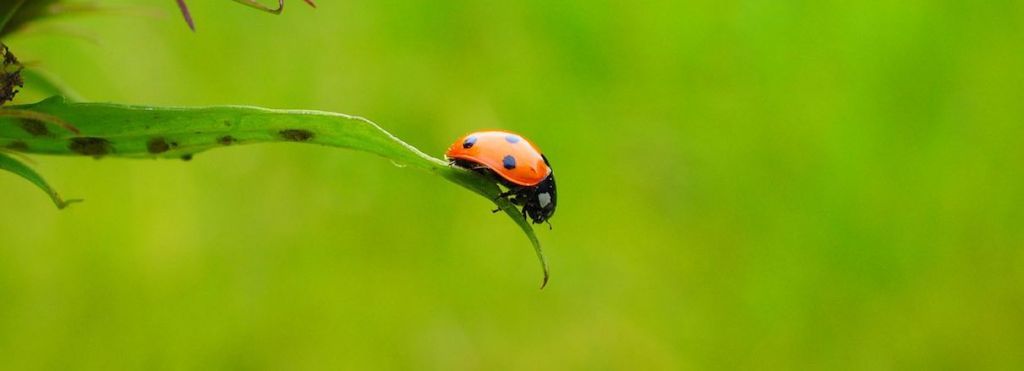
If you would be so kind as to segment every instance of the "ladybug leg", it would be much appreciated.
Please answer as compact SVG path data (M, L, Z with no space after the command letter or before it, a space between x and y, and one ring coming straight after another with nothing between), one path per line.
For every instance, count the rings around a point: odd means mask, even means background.
M496 201L499 199L504 198L508 199L511 196L515 194L512 190L508 191L502 192L492 199L492 201ZM493 210L492 209L492 213L496 213L502 210L502 209L503 208L499 207ZM515 200L514 199L510 199L508 200L514 204L515 204Z
M521 205L522 203L518 194L515 190L510 190L499 193L492 201L496 201L499 199L504 198L514 205ZM503 209L499 207L491 211L495 214ZM526 215L524 209L524 217ZM511 197L515 195L517 197Z

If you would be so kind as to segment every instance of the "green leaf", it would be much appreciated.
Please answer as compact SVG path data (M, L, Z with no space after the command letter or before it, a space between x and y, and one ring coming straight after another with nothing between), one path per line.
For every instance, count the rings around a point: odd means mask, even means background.
M55 190L51 188L43 178L31 168L19 161L0 152L0 169L8 171L20 176L40 188L43 192L47 193L54 203L59 209L63 209L73 203L83 201L79 199L63 200Z
M9 0L0 5L0 33L4 30L9 22L14 16L22 5L26 0Z
M61 95L72 101L82 101L84 100L79 93L66 84L56 76L44 70L34 67L26 67L21 72L26 88L46 95L42 96L57 95Z
M54 14L53 5L59 2L59 0L5 0L0 7L0 23L0 37L5 36L10 33L20 29L32 22Z
M548 267L540 244L531 225L511 202L499 196L500 188L491 178L450 165L445 161L430 156L390 134L374 123L364 118L331 112L300 110L278 110L244 106L191 107L160 107L91 103L71 103L60 97L54 97L34 104L9 107L10 111L33 112L35 116L10 117L0 114L0 148L15 148L26 153L99 157L154 158L190 158L195 154L218 147L271 142L297 142L351 149L375 154L400 164L432 173L494 202L521 228L531 242L544 272L544 285L548 278ZM67 128L77 128L79 135Z

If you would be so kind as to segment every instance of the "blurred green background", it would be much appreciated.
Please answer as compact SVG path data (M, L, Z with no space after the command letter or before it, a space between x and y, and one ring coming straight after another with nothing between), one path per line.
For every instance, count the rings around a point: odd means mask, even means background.
M171 0L104 1L143 9L55 19L5 41L21 59L48 69L93 101L164 105L243 104L336 111L368 117L406 141L437 156L460 134L487 127L520 131L543 148L557 172L560 198L553 229L537 228L552 265L552 283L541 292L539 268L527 240L507 218L490 214L490 202L430 175L364 153L293 144L245 146L209 151L189 162L33 156L36 168L65 195L87 201L59 212L38 189L6 172L0 178L0 369L435 369L439 370L870 369L1019 369L1024 366L1024 146L1024 8L1019 1L816 2L812 1L619 1L322 0L315 11L293 0L281 17L263 14L227 1L190 1L199 32L189 32Z

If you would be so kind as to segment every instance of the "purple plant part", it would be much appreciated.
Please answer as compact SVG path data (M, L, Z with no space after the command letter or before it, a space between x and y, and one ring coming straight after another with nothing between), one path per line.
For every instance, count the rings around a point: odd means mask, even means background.
M275 14L280 14L283 10L284 4L284 0L278 0L278 6L275 10L267 7L256 0L233 0L236 2L267 12ZM187 6L184 0L176 0L179 8L185 20L192 31L195 31L194 23ZM303 1L315 9L317 7L314 0L305 0Z
M176 0L179 7L186 22L194 33L195 29L194 23L187 6L184 0Z

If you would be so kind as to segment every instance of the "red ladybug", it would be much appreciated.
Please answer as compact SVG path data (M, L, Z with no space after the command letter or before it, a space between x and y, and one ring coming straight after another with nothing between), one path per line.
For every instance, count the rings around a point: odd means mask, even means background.
M528 217L536 224L544 223L553 215L556 205L556 190L553 172L547 159L535 145L518 134L501 131L482 131L468 134L456 140L444 154L451 164L490 175L507 187L508 191L501 193L500 197L510 197L512 204L521 205L524 217Z

